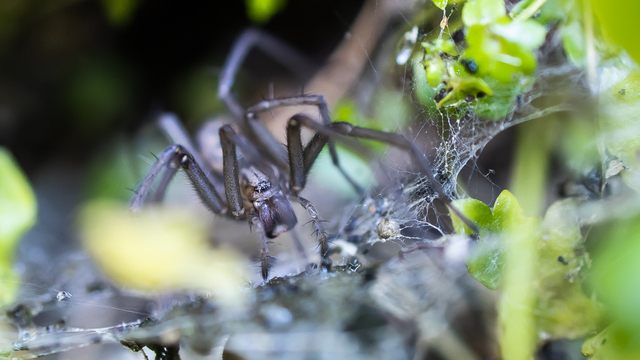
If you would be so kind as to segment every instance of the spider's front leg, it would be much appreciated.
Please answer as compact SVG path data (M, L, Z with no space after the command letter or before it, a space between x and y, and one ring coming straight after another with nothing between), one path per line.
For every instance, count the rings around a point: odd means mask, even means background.
M212 212L223 215L227 213L227 208L219 195L191 154L185 148L180 145L173 145L168 147L159 154L156 161L153 165L131 200L131 209L135 211L140 209L155 180L164 168L165 169L158 192L164 192L168 183L175 174L178 166L182 168L188 176L198 195L201 200ZM162 194L156 194L155 198L159 198Z
M293 229L297 222L295 214L288 200L275 180L277 178L269 166L259 168L260 152L243 136L235 132L231 125L223 125L219 132L223 153L223 170L225 191L231 212L236 216L244 215L245 210L243 206L243 199L247 199L253 206L248 209L250 223L259 233L262 242L261 261L262 276L266 282L272 261L269 255L269 238L274 238L285 232ZM247 164L240 169L236 153L236 146L240 147ZM296 245L304 258L304 251L300 243Z
M270 269L273 262L273 258L269 254L269 239L267 238L263 223L260 218L256 215L250 217L250 224L259 232L262 247L260 256L261 274L263 278L263 281L267 281Z
M317 211L310 201L297 195L306 186L306 179L311 166L328 140L328 136L318 133L303 150L301 136L301 124L298 120L300 115L295 115L289 122L287 126L287 149L289 156L290 180L290 188L294 191L297 200L307 211L314 225L320 247L321 261L321 268L329 270L331 266L331 261L329 257L329 248L327 236L321 224L322 219Z

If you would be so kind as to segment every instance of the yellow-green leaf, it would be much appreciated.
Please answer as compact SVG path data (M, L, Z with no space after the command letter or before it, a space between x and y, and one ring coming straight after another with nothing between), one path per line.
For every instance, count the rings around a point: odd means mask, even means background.
M432 1L436 7L441 8L439 9L445 10L446 7L448 3L448 0L432 0Z
M591 3L595 14L599 19L606 36L621 46L634 58L636 62L640 62L640 42L638 42L636 34L638 30L637 19L640 12L640 2L636 0L592 0Z
M472 199L465 199L455 200L452 204L480 228L480 240L467 262L468 270L470 274L489 289L497 289L501 283L502 271L504 264L504 234L508 234L511 229L517 229L523 221L522 210L517 200L509 191L505 190L498 197L492 210L485 204L478 200ZM452 212L452 222L457 233L468 234L473 232ZM497 235L492 237L491 233Z
M0 294L0 307L12 301L17 290L17 278L12 269L12 265L16 246L23 234L35 224L37 212L36 199L27 179L7 149L0 147L0 279L4 280L3 290Z
M467 218L475 223L480 228L481 232L486 229L491 231L493 228L493 215L489 206L479 200L469 198L465 199L460 199L453 201L452 206L454 206L464 214ZM464 223L455 213L451 212L452 223L457 234L472 234L472 230L465 225Z
M573 198L556 202L548 209L541 225L541 236L537 239L538 259L536 266L536 277L537 309L538 327L552 338L565 338L574 339L585 335L595 330L599 320L600 313L598 304L583 292L581 281L584 273L590 266L589 256L584 247L580 221L578 214L578 209Z
M124 205L115 201L99 200L90 203L81 210L80 227L84 245L103 271L113 280L122 286L144 291L160 292L186 290L198 290L209 293L224 306L237 308L242 305L246 295L240 287L246 282L248 266L239 255L229 250L211 248L208 242L208 229L202 215L189 208L151 207L144 208L141 213L133 213Z
M245 0L246 5L247 9L247 13L249 17L253 22L260 23L265 23L271 19L275 14L284 8L286 4L286 0Z
M639 330L631 330L618 323L613 323L596 335L587 339L582 345L581 352L583 356L592 360L635 360L640 359L640 341L636 341L640 336Z
M609 313L624 327L640 333L640 308L638 304L640 297L640 263L637 258L640 253L640 216L629 219L615 222L610 228L599 236L603 247L600 251L595 253L593 263L593 285L599 297L608 307Z
M503 0L470 0L465 5L462 12L462 17L463 21L466 26L477 25L475 24L483 25L492 23L505 16L506 16L506 8Z
M631 187L640 192L640 160L637 155L640 151L640 71L635 70L611 87L601 93L600 102L600 126L602 130L602 139L607 149L608 153L622 161L627 170L622 172L622 179Z

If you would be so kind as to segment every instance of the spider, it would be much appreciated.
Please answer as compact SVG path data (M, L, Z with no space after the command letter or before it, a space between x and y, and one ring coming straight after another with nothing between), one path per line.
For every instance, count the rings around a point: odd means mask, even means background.
M264 280L268 280L270 264L269 248L270 240L291 229L298 223L291 202L295 201L305 208L314 225L318 240L321 258L320 266L326 270L330 270L329 240L322 226L322 218L311 202L299 195L304 189L309 172L322 149L327 145L334 164L357 191L363 192L341 167L332 138L340 136L375 140L402 148L408 151L430 181L435 192L447 205L451 201L435 178L424 154L410 141L402 135L357 127L345 122L331 122L326 102L322 95L304 95L264 100L245 109L230 91L240 65L252 47L257 46L279 61L291 66L301 63L294 50L274 37L249 28L236 41L225 63L218 89L218 95L224 102L236 121L233 125L225 124L219 128L220 145L222 149L222 173L201 158L186 132L175 117L169 115L161 117L161 125L176 143L161 152L131 200L131 208L136 211L141 207L156 178L162 173L154 197L155 201L161 199L170 181L180 168L185 172L201 200L209 210L216 214L236 220L245 220L260 233L262 249L260 257L261 273ZM275 139L257 120L257 115L279 107L309 105L318 107L322 124L302 114L297 114L290 118L286 127L287 138L286 153L282 153L283 148ZM301 138L302 126L317 131L304 147ZM221 196L214 185L222 181L225 197ZM454 208L450 207L463 219L468 220ZM237 148L242 152L242 157L238 159Z

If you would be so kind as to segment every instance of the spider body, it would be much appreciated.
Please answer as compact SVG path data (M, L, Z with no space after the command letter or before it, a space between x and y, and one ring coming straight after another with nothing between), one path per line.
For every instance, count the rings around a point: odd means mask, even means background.
M290 202L278 185L270 181L266 174L252 166L241 170L240 185L241 183L243 197L251 204L248 213L256 212L264 227L265 234L269 238L275 238L279 235L292 229L297 223L297 219L292 206Z
M218 93L235 119L234 125L226 124L220 127L218 133L222 150L222 172L201 158L208 149L197 149L175 115L166 114L161 117L160 124L176 144L168 147L158 155L156 161L132 198L131 207L134 211L141 207L156 178L160 176L159 185L155 188L154 200L161 200L166 188L178 169L182 169L188 176L200 199L213 213L236 220L248 220L251 225L261 236L262 249L260 254L261 270L264 281L268 278L270 263L269 248L270 240L294 228L298 221L290 201L295 201L306 209L317 234L321 258L321 268L330 270L329 247L327 236L321 224L323 220L311 202L298 195L304 189L309 172L322 149L327 145L334 165L359 193L363 191L341 168L332 139L334 137L349 137L375 140L399 147L409 152L421 170L428 178L435 192L446 205L451 201L433 175L430 166L423 153L410 141L402 135L357 127L345 122L331 122L326 102L321 95L303 95L286 98L264 100L255 105L245 109L229 91L240 64L252 46L270 47L280 50L274 55L285 63L296 62L295 56L285 56L294 52L277 40L265 34L250 30L245 32L236 43L225 64ZM257 122L257 114L281 107L302 105L318 107L321 123L301 114L295 115L289 119L286 129L287 137L286 154L282 154L282 148L272 135ZM302 126L317 132L303 147L301 136ZM454 208L450 208L471 227L476 227ZM215 188L224 187L224 200ZM299 251L305 253L300 243L295 243ZM239 148L242 153L241 158L235 151ZM272 56L274 49L266 49Z

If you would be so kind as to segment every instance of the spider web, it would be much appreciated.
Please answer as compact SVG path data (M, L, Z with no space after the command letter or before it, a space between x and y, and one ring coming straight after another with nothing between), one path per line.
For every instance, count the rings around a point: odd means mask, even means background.
M538 69L530 85L524 87L512 102L506 116L496 120L489 120L477 115L473 106L462 116L456 116L444 111L427 110L415 100L412 86L405 86L404 94L418 110L419 114L414 122L421 127L413 135L417 146L423 150L432 149L431 153L427 152L434 174L441 184L446 195L452 199L468 197L459 185L461 171L468 166L478 172L477 162L481 152L490 141L501 132L516 125L574 108L571 98L589 93L584 82L584 74L566 59L560 48L560 40L554 35L538 52ZM402 244L436 238L450 232L434 202L438 197L426 176L417 172L400 167L395 169L395 176L380 190L367 199L352 212L343 229L353 241L368 246L381 241L393 240ZM396 223L401 231L390 239L383 238L376 233L376 227L384 218ZM513 96L513 91L496 89L493 98ZM411 83L410 76L405 74L403 84Z

